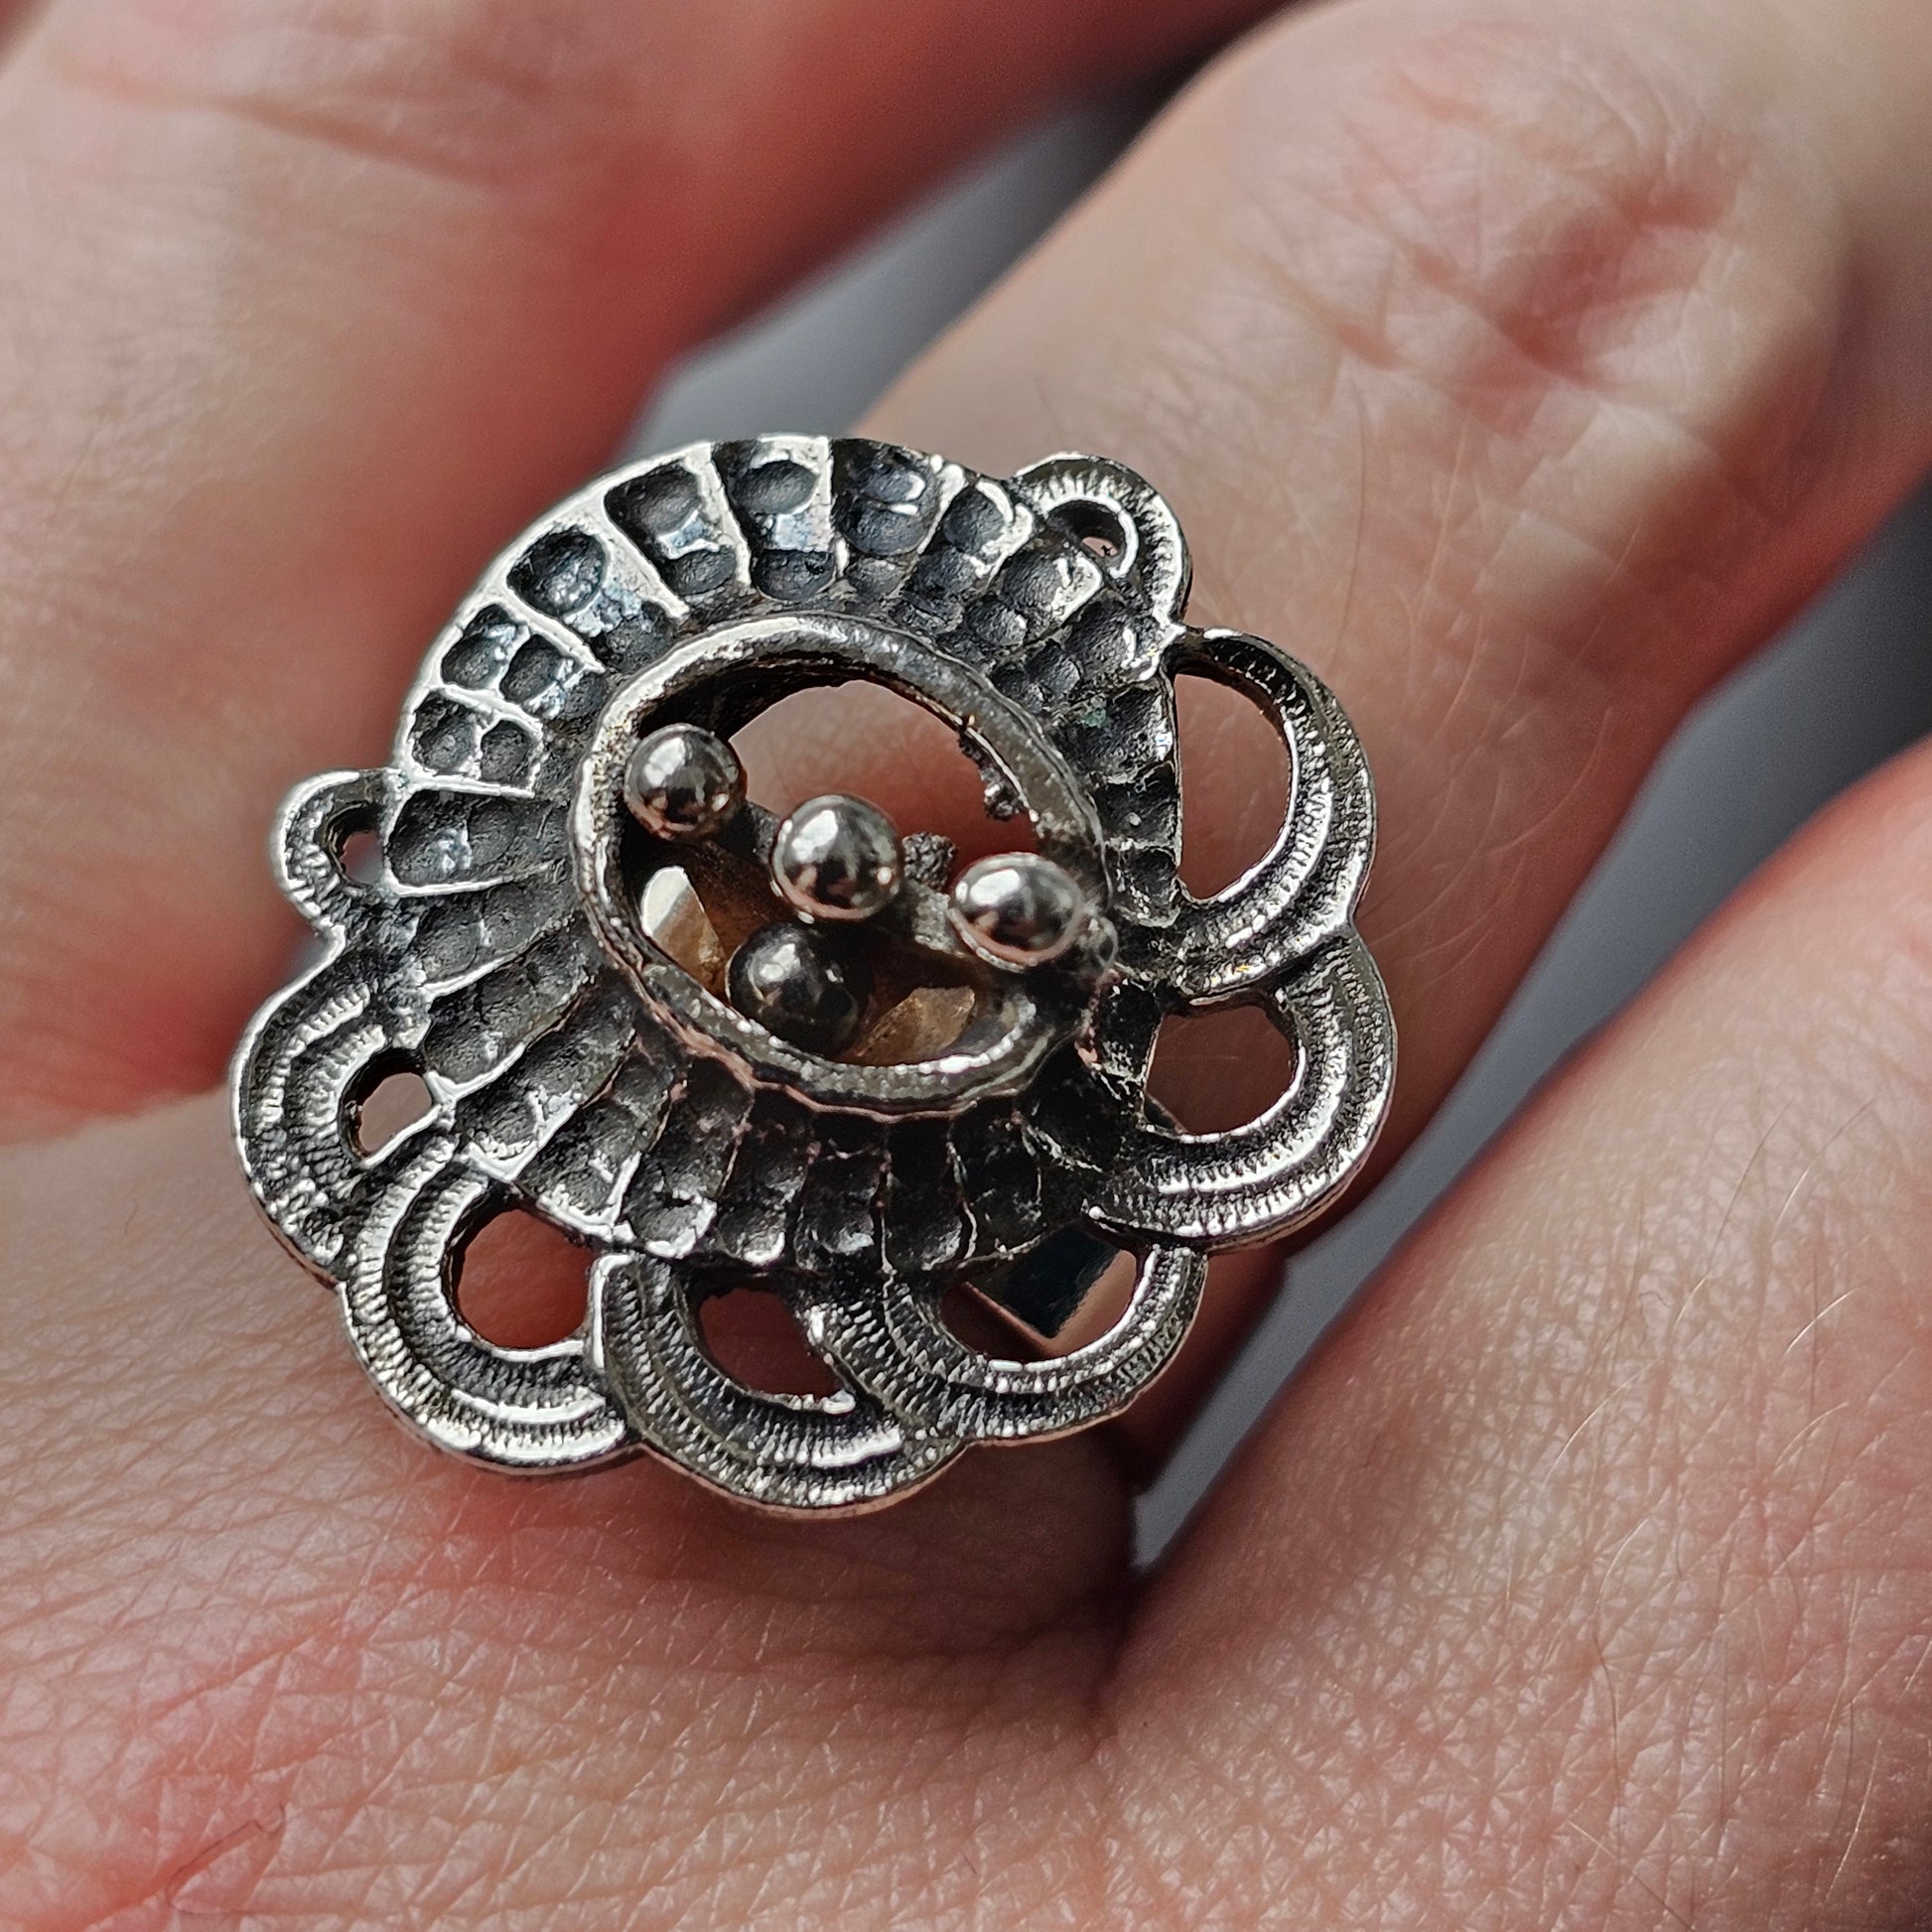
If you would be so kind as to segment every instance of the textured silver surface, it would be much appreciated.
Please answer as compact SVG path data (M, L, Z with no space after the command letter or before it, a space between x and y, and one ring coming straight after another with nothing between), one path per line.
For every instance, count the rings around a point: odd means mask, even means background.
M608 477L570 499L499 558L429 654L386 767L314 779L287 802L276 835L283 887L326 940L326 957L253 1022L235 1065L235 1127L250 1184L287 1243L340 1290L354 1347L389 1403L440 1446L509 1468L567 1469L646 1447L740 1499L792 1509L866 1506L905 1491L970 1444L1058 1435L1113 1415L1173 1357L1195 1308L1209 1249L1272 1238L1320 1210L1362 1161L1387 1106L1395 1041L1381 982L1349 924L1373 846L1369 778L1347 721L1310 673L1259 639L1185 626L1186 551L1169 506L1138 477L1090 457L1055 457L1007 482L864 440L776 437L690 448ZM972 1019L942 1050L907 1065L818 1059L738 1014L643 932L635 908L659 855L622 808L623 766L641 732L682 721L728 736L800 685L862 677L897 689L957 728L998 811L1027 811L1038 846L1100 910L1090 936L1050 966L995 973L962 948L946 913L944 842L908 839L906 884L879 921L975 987ZM1293 759L1289 818L1268 856L1222 893L1197 900L1179 884L1180 790L1172 679L1186 669L1241 689L1279 725ZM1258 1006L1298 1048L1294 1084L1260 1119L1224 1134L1184 1135L1148 1108L1144 1081L1163 1017L1236 1003ZM940 1318L946 1292L970 1282L993 1294L1084 1233L1141 1257L1131 1303L1097 1341L1035 1361L984 1355ZM596 1253L583 1329L546 1349L499 1348L464 1323L454 1294L464 1245L506 1208L537 1212ZM769 1394L735 1381L705 1347L703 1302L748 1283L780 1296L838 1383L826 1398ZM358 1147L359 1104L395 1070L420 1074L430 1110L383 1148ZM771 822L749 807L717 836L735 862L768 863ZM344 848L369 834L380 864L350 867Z

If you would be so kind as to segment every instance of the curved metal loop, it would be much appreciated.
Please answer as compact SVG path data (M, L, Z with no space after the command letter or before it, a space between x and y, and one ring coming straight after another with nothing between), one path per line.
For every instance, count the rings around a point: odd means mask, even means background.
M704 1341L686 1268L652 1256L610 1256L593 1272L591 1353L597 1372L621 1403L639 1440L686 1470L738 1500L783 1509L863 1508L887 1502L925 1481L966 1446L959 1439L919 1430L871 1395L844 1388L829 1397L776 1395L750 1389L719 1367ZM802 1291L792 1304L801 1328L835 1370L832 1353L821 1345L825 1303Z
M1300 974L1255 1002L1299 1050L1298 1072L1289 1090L1259 1118L1233 1130L1196 1137L1145 1120L1126 1135L1089 1210L1094 1223L1121 1237L1172 1240L1217 1248L1258 1244L1279 1237L1320 1212L1353 1174L1381 1130L1393 1084L1396 1041L1386 992L1367 947L1352 932L1306 964Z
M621 1453L629 1446L622 1411L587 1370L585 1343L578 1335L540 1349L508 1349L487 1341L462 1320L454 1300L455 1263L467 1241L506 1197L496 1184L460 1164L447 1137L419 1149L373 1202L363 1205L358 1233L343 1275L343 1306L350 1337L366 1370L391 1406L439 1447L512 1471L591 1466Z
M1169 655L1173 671L1197 673L1244 694L1270 717L1283 737L1291 758L1290 801L1285 824L1269 852L1230 886L1204 899L1182 895L1182 909L1167 934L1161 971L1172 994L1194 1008L1245 1000L1292 973L1312 951L1346 932L1373 857L1374 801L1367 764L1352 728L1333 697L1311 671L1263 639L1218 629L1182 632Z
M1039 512L1064 525L1072 536L1087 542L1106 575L1118 583L1138 573L1150 606L1177 622L1186 603L1191 579L1191 561L1178 521L1165 499L1138 474L1122 464L1070 452L1049 457L1019 471L1013 480L1015 486Z
M272 842L279 885L310 922L326 932L339 932L349 923L357 908L380 901L376 889L349 876L343 866L342 841L345 833L365 826L373 831L392 793L392 774L384 768L325 773L298 786L286 799L278 816Z
M824 1333L827 1356L892 1409L930 1431L980 1441L1042 1439L1082 1429L1118 1413L1167 1367L1188 1330L1205 1281L1205 1256L1188 1248L1162 1244L1143 1257L1131 1300L1107 1333L1060 1357L1024 1361L989 1356L959 1340L943 1323L937 1310L948 1283L943 1279L890 1278L872 1295L842 1298L824 1309Z
M239 1049L231 1092L238 1131L249 1135L248 1181L282 1239L310 1268L332 1280L355 1221L353 1211L367 1175L345 1129L347 1110L368 1069L391 1049L396 1024L355 962L339 957L326 961L257 1018Z

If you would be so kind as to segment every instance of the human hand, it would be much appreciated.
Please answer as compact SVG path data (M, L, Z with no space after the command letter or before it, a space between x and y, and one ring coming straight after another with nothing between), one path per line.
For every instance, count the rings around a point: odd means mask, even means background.
M280 978L294 934L258 856L274 798L311 770L377 758L421 643L493 547L603 458L655 369L1007 115L1239 24L1236 4L541 0L53 0L0 69L0 1133L6 1461L0 1509L0 1924L132 1928L215 1918L392 1926L1905 1926L1924 1922L1932 1820L1932 1354L1916 1154L1932 1127L1932 763L1908 757L1809 830L1535 1106L1360 1303L1154 1577L1129 1574L1127 1460L1156 1461L1270 1285L1265 1264L1225 1271L1187 1358L1118 1439L976 1453L892 1512L841 1524L751 1519L653 1464L524 1486L435 1456L384 1427L327 1309L259 1222L236 1173L216 1084L242 1017ZM1118 456L1164 489L1194 542L1197 617L1275 635L1338 690L1379 774L1383 845L1363 926L1389 978L1405 1045L1391 1150L1416 1132L1470 1054L1685 710L1872 526L1932 458L1932 19L1919 0L1354 0L1274 23L1208 70L1083 209L887 399L867 429L1003 473L1065 446ZM1189 808L1213 869L1264 842L1281 808L1237 751L1190 770ZM840 729L790 742L791 778L910 797L922 774Z

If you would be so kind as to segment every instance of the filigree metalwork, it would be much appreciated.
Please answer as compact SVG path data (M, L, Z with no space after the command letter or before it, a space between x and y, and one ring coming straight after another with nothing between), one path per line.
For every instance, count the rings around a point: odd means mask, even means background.
M1112 1416L1169 1362L1189 1325L1210 1249L1275 1237L1320 1211L1361 1163L1386 1109L1395 1040L1382 985L1350 922L1372 852L1372 794L1358 744L1333 699L1306 669L1258 638L1186 626L1187 554L1168 504L1118 465L1066 455L998 481L937 457L858 439L769 438L690 448L609 476L567 501L499 558L436 643L408 700L390 763L310 781L286 803L275 838L281 884L325 941L324 958L257 1016L235 1065L235 1128L250 1185L289 1246L339 1290L355 1350L389 1403L437 1445L506 1469L567 1470L647 1447L739 1499L801 1510L867 1506L905 1492L970 1444L1050 1437ZM623 762L642 732L682 720L727 737L791 690L857 678L888 685L947 720L982 769L994 808L1030 814L1036 843L1096 908L1091 936L1062 959L1005 972L966 951L945 916L943 842L911 840L891 940L943 958L972 1014L953 1040L909 1063L821 1058L766 1032L662 947L639 918L639 895L661 857L622 807ZM1180 796L1173 677L1187 670L1242 690L1278 725L1293 759L1288 819L1267 857L1222 893L1196 899L1179 882ZM1147 1102L1146 1078L1162 1019L1234 1003L1260 1007L1297 1048L1294 1083L1258 1120L1225 1134L1182 1134ZM540 1214L593 1251L581 1331L545 1349L500 1348L468 1326L455 1301L463 1248L491 1216L513 1206ZM1015 1301L1030 1274L1079 1268L1102 1241L1140 1257L1132 1298L1106 1334L1069 1352L997 1358L962 1342L938 1308L961 1282ZM824 1398L768 1394L735 1380L706 1349L701 1304L748 1280L780 1296L838 1383ZM421 1075L430 1111L383 1148L358 1146L357 1110L378 1079L401 1067ZM718 837L747 866L769 854L770 819L749 806ZM346 857L358 833L380 853L366 870Z

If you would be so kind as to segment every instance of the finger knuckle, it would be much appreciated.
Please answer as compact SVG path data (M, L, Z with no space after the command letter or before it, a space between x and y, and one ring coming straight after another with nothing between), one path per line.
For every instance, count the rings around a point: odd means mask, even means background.
M607 155L615 132L633 123L640 63L631 9L558 0L114 0L60 22L49 43L58 69L89 89L138 105L205 112L271 137L458 183L539 195Z
M1338 39L1321 99L1308 99L1311 63L1286 40L1260 55L1245 86L1244 172L1270 193L1275 247L1297 289L1314 291L1340 344L1356 362L1423 379L1508 441L1567 451L1582 443L1604 404L1709 477L1758 475L1797 442L1826 388L1837 332L1833 296L1844 284L1842 224L1818 169L1794 164L1791 143L1734 53L1701 37L1566 7L1531 13L1507 0L1418 17L1402 3L1328 24Z

